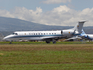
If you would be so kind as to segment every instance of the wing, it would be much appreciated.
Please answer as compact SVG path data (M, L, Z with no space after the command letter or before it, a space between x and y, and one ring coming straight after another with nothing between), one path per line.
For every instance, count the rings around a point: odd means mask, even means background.
M53 40L58 40L62 38L61 36L45 36L47 37L42 37L42 40L46 40L51 39L49 40L55 39Z
M72 41L80 39L82 39L82 38L78 36L74 36L70 38L69 38L63 41Z

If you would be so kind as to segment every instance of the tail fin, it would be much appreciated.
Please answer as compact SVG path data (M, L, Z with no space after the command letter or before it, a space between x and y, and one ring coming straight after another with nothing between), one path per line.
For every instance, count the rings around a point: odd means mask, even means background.
M85 33L83 29L82 28L82 33L80 35L82 39L87 39L91 40L91 38Z
M79 35L83 37L87 37L87 35L84 31L82 28L82 33Z
M84 39L93 40L89 35L85 33L83 29L82 28L82 33L80 35L82 39Z
M86 34L82 28L82 32L81 35L85 35Z
M82 33L83 25L86 21L82 21L78 22L78 23L74 28L75 35L76 34L81 34Z

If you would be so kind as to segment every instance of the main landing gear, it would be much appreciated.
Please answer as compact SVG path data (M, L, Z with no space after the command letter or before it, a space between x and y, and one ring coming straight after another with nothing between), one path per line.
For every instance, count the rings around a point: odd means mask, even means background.
M48 44L52 41L49 40L47 40L46 43ZM57 43L56 42L56 40L52 40L53 44Z
M51 43L49 42L51 41L46 41L47 44Z
M53 42L54 45L56 42L56 40L51 41Z

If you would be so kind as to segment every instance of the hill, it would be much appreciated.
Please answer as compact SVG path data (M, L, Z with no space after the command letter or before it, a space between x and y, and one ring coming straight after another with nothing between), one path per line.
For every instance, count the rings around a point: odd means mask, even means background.
M71 27L67 26L52 26L40 24L27 21L13 18L10 18L0 17L0 33L1 33L5 36L15 31L34 31L43 30L41 31L46 30L60 30L72 28L72 25ZM93 33L92 29L93 31L93 27L92 26L90 27L84 27L85 32L88 33Z
M0 17L0 31L18 31L22 30L20 31L25 30L25 31L28 30L33 30L31 31L36 30L57 30L67 28L67 25L66 27L62 26L64 27L60 26L50 26L36 23L31 22L18 19L12 18L10 18Z

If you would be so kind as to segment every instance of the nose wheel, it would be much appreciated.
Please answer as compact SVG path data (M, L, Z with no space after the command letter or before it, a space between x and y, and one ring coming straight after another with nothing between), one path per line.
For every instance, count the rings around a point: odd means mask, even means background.
M9 44L12 44L13 40L12 42L11 40Z

